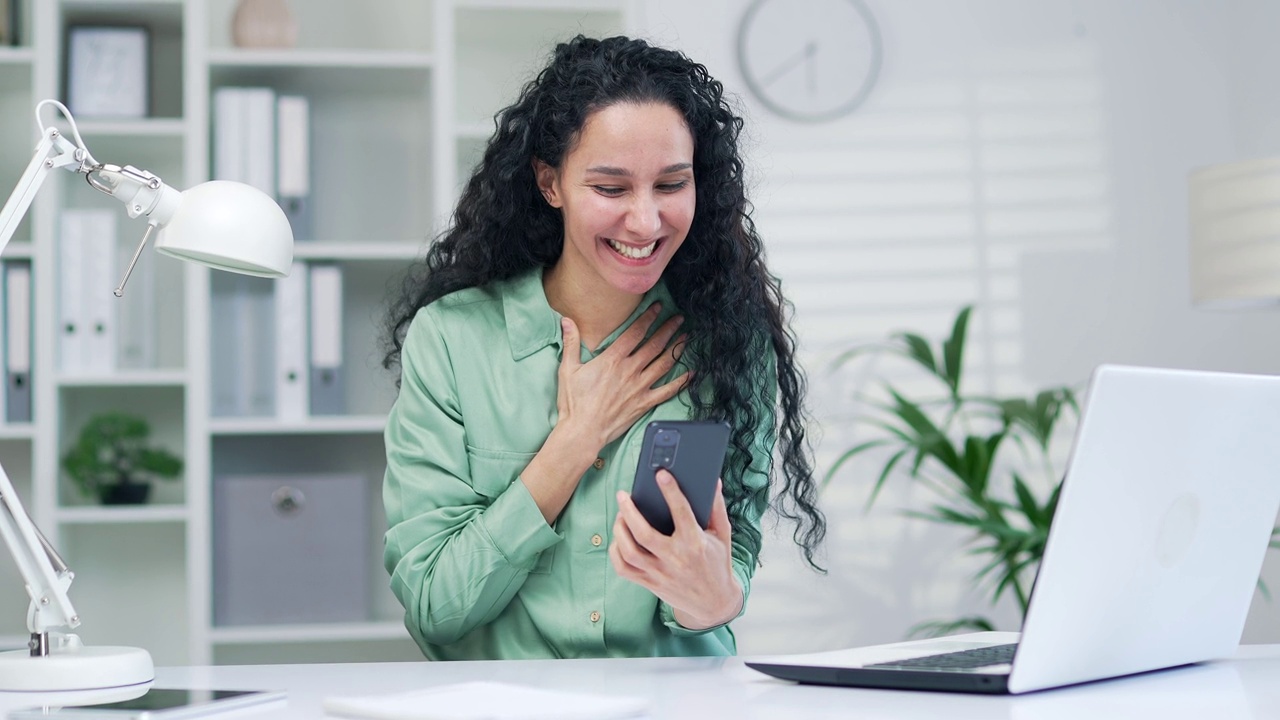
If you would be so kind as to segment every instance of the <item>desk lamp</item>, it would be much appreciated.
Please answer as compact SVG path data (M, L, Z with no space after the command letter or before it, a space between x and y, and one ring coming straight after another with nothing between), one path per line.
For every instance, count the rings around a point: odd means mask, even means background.
M115 294L118 298L151 234L160 231L155 247L159 252L219 269L262 277L287 276L292 263L292 232L285 215L272 198L248 184L213 180L179 193L151 173L132 167L99 164L86 149L71 113L58 101L46 100L36 105L36 122L42 133L31 162L0 212L0 252L6 246L48 173L57 167L84 175L90 186L123 202L130 218L145 217L148 226ZM152 658L144 649L125 647L88 647L71 631L82 623L67 594L74 575L33 524L5 472L0 466L0 533L15 559L31 601L27 622L31 637L29 649L0 653L0 691L64 691L118 687L144 683L155 679ZM66 118L75 141L68 140L58 128L43 126L39 115L45 105L55 106Z
M1200 307L1216 309L1239 309L1280 305L1280 157L1219 164L1194 170L1189 177L1189 203L1191 234L1190 257L1193 302Z

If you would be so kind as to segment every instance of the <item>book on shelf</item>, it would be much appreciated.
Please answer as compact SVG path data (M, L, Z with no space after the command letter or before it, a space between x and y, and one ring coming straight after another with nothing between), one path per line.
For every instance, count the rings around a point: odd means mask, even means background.
M304 420L309 413L308 341L308 271L306 262L294 261L289 275L275 282L276 335L276 416L283 420Z
M310 409L312 415L340 415L346 412L344 371L342 358L343 310L342 268L336 264L314 263L309 268L310 320Z
M5 421L9 423L32 422L32 360L31 263L25 260L7 260L3 262L4 334L5 383L4 392Z
M277 199L292 227L295 241L306 241L314 237L311 221L310 193L311 187L309 102L305 96L283 95L278 97L276 109L277 131L276 141L278 165L276 174L277 186Z
M210 324L211 414L218 417L265 417L275 415L275 339L274 284L272 280L227 273L215 273L211 276Z

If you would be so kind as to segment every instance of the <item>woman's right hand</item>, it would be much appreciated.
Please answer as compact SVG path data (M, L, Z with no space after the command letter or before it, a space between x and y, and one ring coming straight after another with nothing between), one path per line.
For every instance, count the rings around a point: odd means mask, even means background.
M581 339L576 324L567 317L562 320L563 338L562 360L558 373L558 426L568 424L583 436L596 438L601 448L619 437L650 409L672 398L684 388L690 378L688 372L663 385L653 386L671 370L681 354L686 336L682 336L671 348L667 347L683 319L680 315L669 318L647 341L644 336L656 321L661 308L659 303L654 303L604 351L587 363L582 363L580 356Z

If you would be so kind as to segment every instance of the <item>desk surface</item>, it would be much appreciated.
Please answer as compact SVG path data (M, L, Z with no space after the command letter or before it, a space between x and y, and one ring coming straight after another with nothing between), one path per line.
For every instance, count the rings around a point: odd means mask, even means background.
M282 689L288 692L288 705L250 713L237 713L235 717L287 720L323 718L323 697L403 692L443 684L480 680L514 683L561 690L648 697L653 720L705 720L709 718L916 718L1044 720L1114 717L1221 719L1280 717L1280 645L1243 646L1232 660L1015 697L994 697L801 686L769 678L745 667L742 659L670 658L623 660L592 660L420 663L391 663L159 668L156 687L247 689ZM33 704L7 694L0 696L0 711Z

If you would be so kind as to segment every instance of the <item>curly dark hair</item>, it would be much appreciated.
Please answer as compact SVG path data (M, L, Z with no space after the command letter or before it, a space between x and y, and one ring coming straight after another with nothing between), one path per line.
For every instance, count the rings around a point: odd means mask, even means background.
M720 83L682 53L652 46L642 40L617 37L600 40L578 36L556 47L551 63L523 88L517 101L495 116L496 131L464 189L447 230L429 248L424 259L411 268L388 320L385 367L396 368L408 327L418 309L451 292L516 277L534 268L554 266L563 250L564 228L561 211L546 204L535 181L534 158L558 169L591 113L618 103L662 103L680 111L693 137L696 210L686 239L663 273L668 289L686 319L682 329L690 339L681 360L695 370L708 392L690 393L695 418L728 420L733 428L723 490L731 513L767 498L768 488L751 491L739 481L750 463L753 433L762 422L776 423L782 482L774 510L796 524L793 536L811 567L821 570L814 557L827 528L819 508L804 423L805 378L795 359L795 339L786 322L789 305L765 265L763 246L750 215L738 142L744 121L732 112ZM781 418L757 409L775 407L770 373L775 367ZM758 558L762 533L744 526L745 538ZM774 459L758 470L774 477Z

